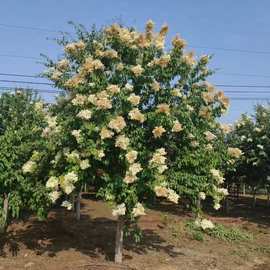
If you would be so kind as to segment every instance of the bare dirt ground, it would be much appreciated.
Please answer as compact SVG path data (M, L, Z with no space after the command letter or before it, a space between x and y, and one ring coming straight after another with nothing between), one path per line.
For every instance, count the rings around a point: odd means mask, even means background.
M124 269L151 270L259 270L270 270L270 209L262 205L266 203L259 200L257 209L252 209L248 198L243 198L240 202L234 203L228 215L221 213L209 213L211 219L216 222L231 226L236 226L254 235L254 240L246 242L228 242L212 238L207 236L203 242L194 240L185 230L185 221L191 218L191 215L172 205L160 204L147 211L148 215L141 218L140 225L144 235L143 241L139 244L130 239L125 240L124 261L122 266L116 265L112 262L114 252L115 222L111 215L111 210L105 203L92 199L82 199L82 221L76 221L73 213L58 208L50 212L48 220L40 221L31 216L22 221L13 222L9 227L6 237L0 239L0 270L18 270L22 269L39 270L106 270Z

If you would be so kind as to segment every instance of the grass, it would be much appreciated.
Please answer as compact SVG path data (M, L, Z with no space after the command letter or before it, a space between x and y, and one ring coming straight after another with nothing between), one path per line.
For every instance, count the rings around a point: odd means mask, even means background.
M203 241L205 236L206 235L207 235L216 239L217 239L229 242L234 242L250 241L254 238L253 237L252 235L244 231L239 229L240 228L226 227L221 224L215 224L215 227L212 229L203 230L199 227L195 225L196 224L192 221L188 221L186 224L187 232L191 235L193 239L199 241Z

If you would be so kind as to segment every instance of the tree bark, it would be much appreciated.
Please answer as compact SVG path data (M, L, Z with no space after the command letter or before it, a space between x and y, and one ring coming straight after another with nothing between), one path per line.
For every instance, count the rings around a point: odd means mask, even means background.
M8 208L9 206L8 195L5 194L4 197L3 207L3 211L1 219L0 229L0 233L4 233L6 231L8 216Z
M245 197L246 193L245 182L243 185L243 194Z
M196 208L197 206L195 218L199 218L201 211L201 199L198 197L196 201Z
M78 192L78 194L76 198L76 220L80 220L81 217L80 216L81 200L81 192Z
M253 208L257 207L256 206L256 190L254 187L253 192Z
M122 262L123 243L123 241L124 221L122 217L118 217L117 224L116 236L115 247L115 263L117 263L121 264Z
M270 193L268 191L267 198L267 207L269 207L270 205Z

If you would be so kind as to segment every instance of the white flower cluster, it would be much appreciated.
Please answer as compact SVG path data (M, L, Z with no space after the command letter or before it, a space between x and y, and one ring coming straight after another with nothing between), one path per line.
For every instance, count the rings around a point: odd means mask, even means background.
M151 158L150 162L149 162L152 167L157 168L158 172L161 174L168 168L166 164L165 165L166 159L167 159L165 155L167 154L164 148L158 148L153 155L152 160Z
M195 221L195 225L198 227L202 228L204 230L210 230L214 228L215 226L212 222L212 221L205 219L196 219Z
M162 197L166 198L170 201L176 204L178 203L179 199L180 196L173 190L165 187L166 186L156 186L154 189L155 193L157 197Z
M36 170L37 166L37 163L34 161L30 160L28 161L23 165L22 170L24 174L28 173L32 173Z
M126 211L126 207L124 203L117 205L116 208L113 209L112 214L112 215L116 217L123 216L125 215Z

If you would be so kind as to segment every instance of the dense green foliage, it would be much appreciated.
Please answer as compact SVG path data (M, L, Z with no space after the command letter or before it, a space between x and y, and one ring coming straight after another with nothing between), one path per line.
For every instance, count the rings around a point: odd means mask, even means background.
M40 178L42 174L42 166L37 167L37 163L40 163L42 158L37 151L44 148L44 142L41 138L41 134L45 123L43 114L37 110L38 100L30 93L23 93L18 91L14 94L2 94L0 98L0 206L1 216L3 217L4 200L8 199L8 209L10 213L10 217L18 217L21 210L27 209L37 212L39 217L44 217L46 208L48 203L46 192L44 179ZM31 158L33 162L27 162Z

